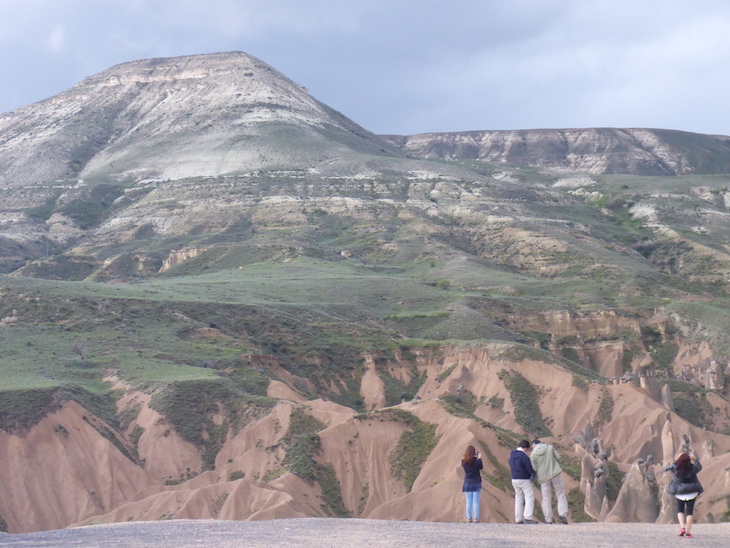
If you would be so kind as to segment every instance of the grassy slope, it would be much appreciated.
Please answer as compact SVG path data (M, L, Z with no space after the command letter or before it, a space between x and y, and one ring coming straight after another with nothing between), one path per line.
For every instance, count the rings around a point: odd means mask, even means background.
M159 235L140 233L131 254L170 249L203 244L211 249L162 274L138 275L132 262L125 283L66 281L14 276L0 276L0 375L0 429L22 431L71 398L117 427L130 417L116 416L113 391L102 380L111 369L132 385L153 394L151 405L166 418L183 438L199 446L204 470L215 468L215 458L230 428L273 404L265 389L274 375L259 357L271 357L292 374L308 379L314 387L298 386L310 398L322 397L364 411L358 384L363 372L363 352L376 352L387 357L415 346L466 341L501 340L518 344L505 348L505 355L545 362L557 360L574 373L574 383L605 379L573 360L554 357L546 349L551 334L515 331L508 317L543 311L582 311L613 309L629 316L664 306L694 325L695 340L708 339L718 356L730 356L730 350L723 339L730 317L726 293L698 272L699 259L685 255L680 270L667 267L678 246L630 216L631 205L647 199L664 206L673 202L662 195L677 192L698 211L709 206L721 210L722 193L730 178L662 179L631 177L603 178L593 186L599 197L577 199L562 189L554 201L533 200L529 194L514 197L522 212L517 227L523 231L515 240L499 240L500 235L469 219L439 218L431 238L420 237L417 225L424 219L404 223L390 211L379 225L317 211L301 226L255 226L246 217L223 234L191 235L161 244ZM515 418L524 428L549 433L537 406L538 390L518 375L502 379L513 401L535 404L515 410ZM702 427L712 412L703 390L672 380L679 414ZM690 242L721 251L726 234L720 222L707 235L691 231L696 219L673 216L668 206L659 214ZM414 368L410 385L390 374L380 357L375 360L389 406L415 393L421 380ZM311 458L317 447L301 446L305 463L314 466L313 478L324 487L333 484L334 473ZM473 403L444 400L450 413L473 418ZM714 188L699 199L686 190L697 185ZM560 251L540 244L545 240L565 245ZM106 259L116 252L100 248L97 256ZM668 348L669 340L657 342L656 352ZM354 258L343 258L341 249L353 250ZM534 236L539 245L519 247ZM212 419L224 410L222 425ZM610 336L637 338L634 332ZM331 392L333 384L341 387L339 395ZM341 505L333 496L335 514ZM93 257L83 268L93 269Z
M505 313L605 308L650 309L673 301L678 308L685 298L711 300L725 318L726 293L699 279L699 260L682 256L684 272L669 269L673 243L662 246L662 236L631 214L631 206L648 201L658 207L660 221L670 223L688 241L711 249L723 247L727 228L716 222L711 232L702 235L689 229L695 220L671 214L671 203L684 203L690 211L721 210L730 176L665 178L614 176L595 179L590 196L575 196L568 186L537 196L528 188L522 194L495 187L521 216L517 225L524 233L513 241L495 239L501 232L488 232L476 221L456 216L402 220L395 209L385 209L378 224L316 210L309 212L306 226L252 226L246 218L219 235L191 235L169 246L208 244L213 249L159 276L134 278L134 283L115 284L8 277L1 278L0 318L16 317L0 330L0 385L5 391L74 385L94 394L105 395L109 388L100 381L107 369L116 369L123 378L139 386L229 377L223 372L233 366L245 369L245 354L270 354L300 376L319 378L321 388L329 376L356 377L361 351L389 351L405 343L402 338L524 341L524 335L510 331L502 320ZM525 234L565 243L563 251L555 252L549 247L519 248ZM526 185L552 184L555 178L521 170ZM533 254L552 272L545 276L538 267L514 262ZM419 227L430 221L434 236L428 240L419 235ZM214 328L221 336L193 336L196 330ZM136 251L145 250L145 233L135 241ZM358 258L343 259L340 249L352 249ZM295 246L301 251L281 253L278 246ZM160 238L152 233L147 240L155 247Z
M304 259L285 263L255 264L248 268L187 277L145 280L132 284L81 283L9 277L2 279L4 297L0 309L0 316L17 318L0 331L3 350L3 386L7 389L46 387L68 382L77 383L92 391L103 390L98 381L102 371L116 367L124 378L137 382L173 381L194 378L209 378L213 373L202 365L210 361L232 359L241 354L264 351L281 334L266 323L276 323L279 332L290 321L292 330L309 329L313 335L307 345L326 349L327 343L335 343L344 323L374 320L440 317L452 303L465 300L464 292L454 289L443 289L404 274L376 273L366 268ZM362 327L342 342L364 351L373 337L382 337ZM226 338L190 340L183 335L185 331L213 326L222 331ZM395 333L384 332L381 343L396 338ZM264 319L253 319L256 312Z

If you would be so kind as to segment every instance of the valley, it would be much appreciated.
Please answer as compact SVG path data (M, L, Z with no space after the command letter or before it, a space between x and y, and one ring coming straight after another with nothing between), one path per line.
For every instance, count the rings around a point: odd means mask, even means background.
M593 157L570 165L533 152L528 161L454 146L448 154L429 141L372 135L254 57L235 53L135 62L114 67L47 101L0 116L0 459L0 527L11 532L48 530L81 524L192 518L255 520L301 517L346 517L427 521L460 521L463 509L459 461L465 445L476 444L485 456L485 521L511 522L513 497L506 457L520 439L541 437L560 449L574 521L672 521L662 471L687 437L706 468L697 513L705 523L730 520L727 491L730 480L730 301L730 183L720 137L675 135L654 146L676 170L660 173L627 156L608 164ZM588 449L593 439L609 450L604 491L591 472L600 459ZM598 149L604 132L586 131L580 137ZM718 153L697 163L697 147ZM537 150L553 150L550 137ZM653 501L638 511L636 500Z

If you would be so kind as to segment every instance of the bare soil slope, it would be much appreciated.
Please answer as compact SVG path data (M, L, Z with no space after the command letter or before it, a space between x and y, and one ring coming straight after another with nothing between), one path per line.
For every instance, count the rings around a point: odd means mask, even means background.
M294 399L282 399L268 412L231 432L215 458L215 470L202 471L196 447L181 441L164 417L151 418L145 403L128 430L146 424L138 443L139 459L135 462L123 454L91 415L71 402L23 435L2 435L3 467L0 471L0 488L10 496L0 498L0 512L12 533L58 528L77 523L101 523L171 519L210 519L252 520L328 516L334 512L353 517L420 521L457 522L463 520L460 456L467 444L475 445L486 455L482 517L486 522L512 522L512 494L506 462L519 437L532 437L516 421L516 401L502 379L517 374L541 390L535 414L543 415L552 434L543 438L557 445L565 457L567 489L579 487L579 459L585 454L572 440L588 423L599 424L602 398L611 397L614 407L600 433L604 446L614 448L612 460L624 474L637 458L661 460L667 441L661 437L668 415L671 419L671 442L676 449L687 435L706 466L702 476L706 489L695 512L701 522L725 512L730 452L730 438L694 426L669 411L644 390L630 382L606 386L596 383L574 385L574 374L559 364L506 358L507 345L464 347L439 356L425 352L418 367L425 380L416 398L392 408L374 407L372 412L356 415L352 409L319 399L305 400L295 385L272 384L271 393L296 395ZM315 440L314 460L303 469L292 460L298 445ZM293 437L292 422L308 415L319 424L309 437ZM131 390L118 402L121 406L144 402ZM477 402L472 415L457 403L469 395ZM418 436L425 426L433 425L433 445ZM373 393L364 376L362 393ZM416 456L415 464L400 459ZM496 401L506 402L495 410Z

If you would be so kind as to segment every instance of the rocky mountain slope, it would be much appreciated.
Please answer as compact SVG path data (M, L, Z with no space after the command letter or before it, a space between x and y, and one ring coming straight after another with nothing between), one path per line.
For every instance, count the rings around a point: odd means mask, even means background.
M91 180L104 177L139 180L145 178L179 179L184 177L227 175L275 167L300 169L337 158L339 148L346 147L378 154L384 142L313 98L302 88L260 60L238 52L126 63L90 77L57 96L0 116L0 185L14 187L34 183L80 178Z
M127 63L91 77L59 96L0 116L0 456L0 528L19 533L83 523L181 518L261 519L313 516L459 521L462 511L458 460L466 444L477 444L486 456L484 519L512 521L507 455L521 437L544 437L563 452L573 520L670 522L663 467L687 443L705 459L705 490L696 515L705 522L730 519L727 494L730 447L728 276L730 272L730 178L723 170L725 138L648 130L592 130L377 137L321 103L272 68L242 52Z
M410 155L423 158L451 160L476 160L486 162L547 169L570 170L595 174L629 173L639 175L652 175L725 174L730 172L730 138L726 136L711 136L671 130L649 129L590 128L586 129L548 129L509 131L479 131L425 134L409 136L384 136L388 141Z

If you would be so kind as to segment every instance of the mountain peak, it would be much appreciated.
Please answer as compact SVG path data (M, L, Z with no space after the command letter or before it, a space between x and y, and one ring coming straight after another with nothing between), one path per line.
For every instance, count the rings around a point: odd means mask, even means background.
M312 97L305 89L257 58L241 52L231 52L127 62L91 76L59 95L0 116L0 184L11 186L81 177L85 179L176 178L232 174L273 167L304 167L321 162L325 143L372 151L384 145L381 140Z
M212 101L211 107L222 101L228 104L255 104L262 100L267 100L282 107L306 109L317 102L304 89L267 64L254 57L242 52L231 52L140 60L119 64L86 79L54 99L64 101L85 93L111 88L120 93L137 93L146 92L167 95L159 100L179 95L178 99L193 97L200 101L207 98ZM207 106L201 102L200 107Z

